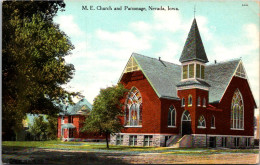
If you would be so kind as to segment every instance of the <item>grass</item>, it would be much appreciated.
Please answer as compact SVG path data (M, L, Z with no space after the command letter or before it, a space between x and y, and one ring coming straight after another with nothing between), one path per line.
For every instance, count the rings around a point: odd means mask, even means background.
M106 152L117 152L128 153L126 152L135 153L152 153L173 154L209 154L230 153L259 153L259 151L258 150L250 149L217 149L195 148L177 148L155 147L149 147L127 146L118 146L110 145L109 149L106 148L106 144L104 143L90 142L64 142L60 141L56 140L58 141L4 141L2 142L3 150L6 148L11 148L15 150L17 148L21 149L22 148L41 148L54 149L75 150L81 150L93 152L99 151Z

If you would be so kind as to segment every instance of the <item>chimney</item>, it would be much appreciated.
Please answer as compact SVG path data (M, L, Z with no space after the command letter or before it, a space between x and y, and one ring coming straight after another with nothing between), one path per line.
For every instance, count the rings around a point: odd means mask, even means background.
M217 60L214 60L215 64L217 63Z
M161 57L159 57L159 61L161 61Z

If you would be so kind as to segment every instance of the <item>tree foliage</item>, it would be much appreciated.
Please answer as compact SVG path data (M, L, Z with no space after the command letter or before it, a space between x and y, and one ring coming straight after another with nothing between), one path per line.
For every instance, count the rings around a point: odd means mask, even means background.
M63 10L65 6L64 2L60 1L18 1L3 1L3 23L2 57L3 63L2 68L3 110L2 120L3 126L4 140L10 130L19 130L21 127L22 119L26 117L26 113L38 113L52 115L57 114L60 108L53 104L53 101L62 100L67 97L71 102L71 96L78 94L66 91L61 85L68 83L72 78L74 74L74 66L65 62L64 57L70 54L74 48L67 35L59 29L59 26L53 22L53 18L59 10Z
M119 85L106 88L107 89L102 89L100 90L100 94L94 99L93 108L89 115L90 116L87 116L83 126L82 131L97 133L101 135L104 134L106 137L107 144L107 148L109 148L108 141L108 135L120 132L123 127L122 123L120 122L119 117L123 115L122 106L121 102L120 101L128 90L124 88L123 84L119 84Z
M41 141L43 140L47 140L47 132L48 122L44 120L44 118L41 114L39 117L35 117L33 121L33 125L29 124L29 132L33 138L33 140Z

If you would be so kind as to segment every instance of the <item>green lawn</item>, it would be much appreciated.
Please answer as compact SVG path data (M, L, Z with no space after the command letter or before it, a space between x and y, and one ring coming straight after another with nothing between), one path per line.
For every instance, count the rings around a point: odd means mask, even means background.
M146 153L150 152L155 153L157 152L165 154L202 154L200 153L207 154L229 153L258 153L260 152L256 149L217 149L195 148L178 148L154 147L144 147L122 146L116 146L110 145L110 149L106 149L106 144L104 143L92 142L72 142L52 141L3 141L2 143L3 149L8 148L13 148L14 150L17 148L21 149L24 148L46 148L57 149L78 150L84 150L92 152L94 152L98 150L101 150L105 152L135 152Z

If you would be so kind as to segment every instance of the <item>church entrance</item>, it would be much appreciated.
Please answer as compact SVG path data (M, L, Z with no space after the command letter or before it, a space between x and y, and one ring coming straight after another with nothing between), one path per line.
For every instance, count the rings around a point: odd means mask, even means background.
M183 113L182 117L182 121L181 134L183 136L187 134L191 134L191 119L190 114L186 109Z

